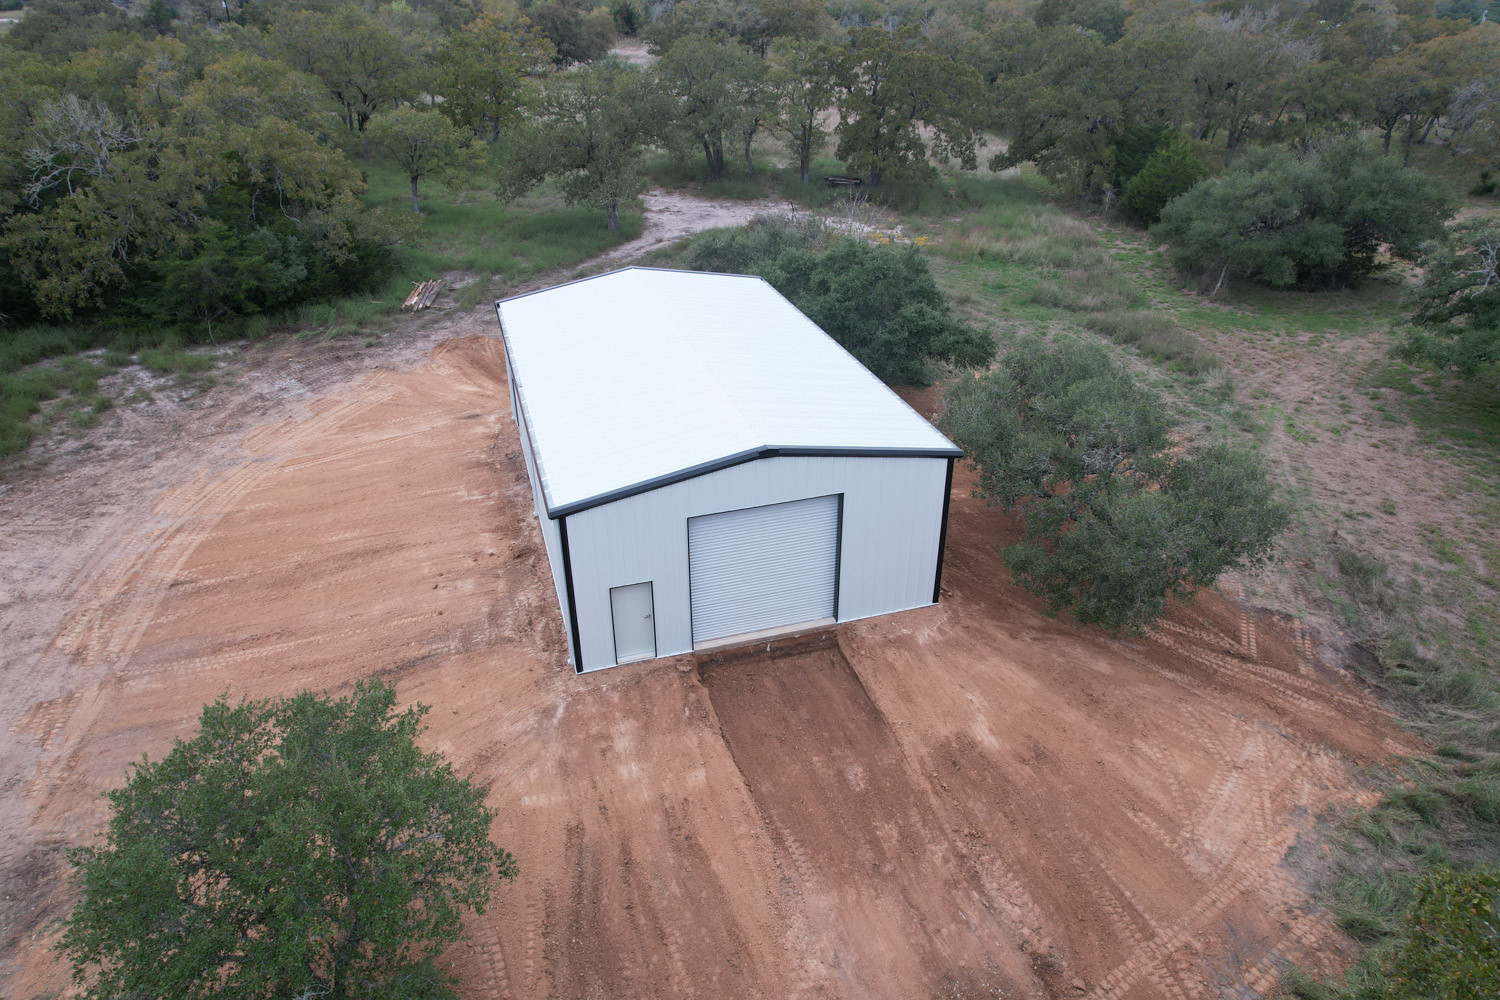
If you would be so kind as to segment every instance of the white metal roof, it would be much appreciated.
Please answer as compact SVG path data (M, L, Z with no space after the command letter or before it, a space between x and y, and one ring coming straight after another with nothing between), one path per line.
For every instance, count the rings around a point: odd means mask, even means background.
M497 302L497 311L550 515L555 517L719 467L768 454L907 454L957 456L961 451L760 277L631 267Z

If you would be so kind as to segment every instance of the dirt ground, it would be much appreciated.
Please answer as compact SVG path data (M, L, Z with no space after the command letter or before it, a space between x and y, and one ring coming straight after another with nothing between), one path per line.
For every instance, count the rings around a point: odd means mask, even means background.
M1400 736L1348 673L1320 662L1302 625L1246 613L1212 593L1172 614L1150 641L1120 642L1043 617L1033 600L1007 584L997 550L1016 524L955 488L941 605L736 654L679 658L581 676L572 674L506 397L502 353L476 313L425 319L368 374L369 355L336 346L254 358L216 406L183 413L176 432L55 454L46 468L19 471L0 498L0 636L5 650L0 721L0 994L27 1000L65 988L65 973L50 950L69 905L62 850L96 835L106 816L102 792L122 782L128 762L191 733L200 705L215 697L342 689L372 672L396 681L403 698L434 706L426 741L491 788L496 840L517 855L522 871L450 957L466 998L553 997L1196 997L1264 995L1286 962L1329 967L1347 959L1349 943L1305 894L1285 857L1321 810L1360 799L1355 767L1404 748Z

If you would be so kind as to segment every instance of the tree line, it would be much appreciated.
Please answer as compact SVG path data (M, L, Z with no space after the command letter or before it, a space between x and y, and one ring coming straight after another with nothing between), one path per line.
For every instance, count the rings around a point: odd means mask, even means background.
M418 216L424 184L456 176L510 198L549 178L573 202L595 206L610 229L644 186L646 157L657 151L700 161L707 179L754 173L756 141L775 138L804 183L825 148L876 191L887 181L928 179L944 163L965 169L1033 164L1061 197L1156 228L1180 269L1201 273L1208 290L1241 277L1284 287L1332 287L1359 281L1385 257L1442 254L1455 193L1430 173L1404 169L1424 145L1476 164L1476 193L1495 183L1478 169L1500 161L1500 31L1482 7L1429 0L1298 0L1273 7L1245 0L1083 0L818 3L814 0L566 0L512 3L492 0L154 0L38 0L0 45L10 99L0 111L0 306L5 323L104 317L115 323L198 326L377 285L416 229L413 219L361 206L365 165L375 156L401 166ZM1468 371L1494 360L1490 338L1473 330L1493 312L1459 305L1451 315L1415 307L1409 354ZM607 57L620 32L637 34L656 58L648 67Z

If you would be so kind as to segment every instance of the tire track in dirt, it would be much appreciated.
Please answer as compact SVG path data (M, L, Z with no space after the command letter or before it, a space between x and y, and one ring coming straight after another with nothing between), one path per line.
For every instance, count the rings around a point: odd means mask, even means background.
M522 877L498 889L491 910L468 920L473 942L446 956L465 997L912 997L945 995L1187 997L1266 994L1288 959L1337 966L1346 942L1280 863L1318 809L1357 797L1350 766L1387 752L1393 731L1350 681L1309 656L1308 635L1204 595L1144 642L1123 643L1043 617L1032 599L1009 585L997 552L1015 525L956 490L940 606L844 626L817 641L577 676L563 663L564 637L506 398L502 357L491 339L448 343L423 366L346 385L297 419L269 422L116 513L117 530L47 578L84 617L59 623L42 654L5 666L23 697L5 713L3 761L24 763L0 789L1 871L26 899L6 909L0 992L31 996L64 983L46 948L67 900L57 881L58 847L90 840L101 814L96 797L142 749L158 755L216 694L267 696L309 687L339 690L370 672L396 680L403 698L434 705L424 740L490 787L497 842L517 853ZM55 509L39 504L33 525L58 524Z

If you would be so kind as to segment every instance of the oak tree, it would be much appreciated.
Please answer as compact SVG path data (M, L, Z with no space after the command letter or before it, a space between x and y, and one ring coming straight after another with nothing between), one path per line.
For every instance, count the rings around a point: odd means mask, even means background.
M108 794L112 811L103 843L70 853L79 898L60 942L85 997L95 1000L127 996L223 998L322 996L332 998L452 998L451 978L436 962L444 948L461 937L464 913L485 911L495 883L517 875L515 859L488 838L497 813L485 803L487 791L417 744L427 707L398 708L394 687L371 680L341 699L308 693L267 701L217 701L202 710L198 732L157 761L142 757L124 786Z

